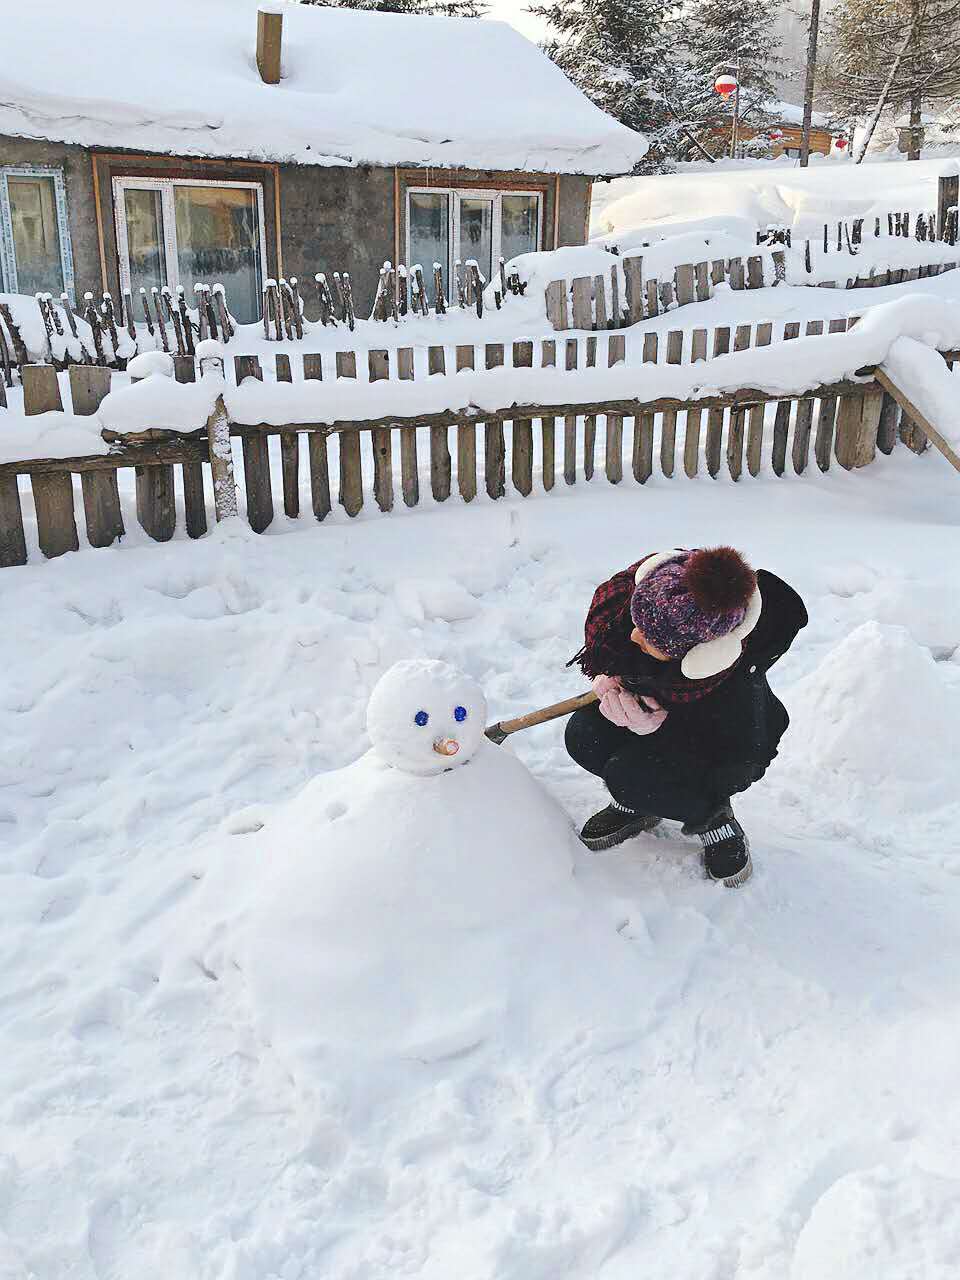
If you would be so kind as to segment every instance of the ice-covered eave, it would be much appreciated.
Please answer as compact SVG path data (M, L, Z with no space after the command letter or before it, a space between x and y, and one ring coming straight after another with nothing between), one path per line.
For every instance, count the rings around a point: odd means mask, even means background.
M611 177L630 172L649 147L645 139L624 130L627 140L583 140L478 138L413 139L353 124L350 139L338 140L335 136L289 137L280 146L258 136L258 126L245 121L186 111L159 119L146 110L105 103L64 104L54 113L41 104L32 109L11 102L5 93L0 104L0 135L80 146L89 150L113 149L168 156L245 160L319 167L399 166L513 171Z

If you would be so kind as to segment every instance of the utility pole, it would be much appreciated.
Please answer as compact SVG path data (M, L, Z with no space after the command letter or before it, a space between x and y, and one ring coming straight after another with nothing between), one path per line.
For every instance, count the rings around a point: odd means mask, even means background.
M801 146L799 163L801 167L807 167L809 162L810 139L816 71L820 6L820 0L812 0L806 63Z
M741 66L741 56L738 48L736 68L736 85L734 93L734 105L731 138L730 155L732 159L736 159L736 151L739 140L739 121Z

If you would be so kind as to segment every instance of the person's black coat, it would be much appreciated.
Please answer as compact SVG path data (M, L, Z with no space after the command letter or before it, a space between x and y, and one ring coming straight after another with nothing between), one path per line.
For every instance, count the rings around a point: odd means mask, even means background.
M736 670L716 690L696 701L671 705L667 719L656 734L658 751L669 755L671 744L679 748L678 755L696 757L712 776L718 790L728 795L744 790L761 777L777 753L778 744L790 721L786 711L769 687L765 673L785 653L809 619L802 599L790 586L774 574L759 569L756 578L763 604L757 625L743 643L743 656ZM651 664L651 676L655 681L656 669Z

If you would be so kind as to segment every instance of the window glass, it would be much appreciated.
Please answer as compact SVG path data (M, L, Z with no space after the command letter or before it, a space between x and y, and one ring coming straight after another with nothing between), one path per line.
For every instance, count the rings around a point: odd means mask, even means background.
M49 292L58 296L64 287L59 230L57 224L54 178L10 175L7 180L19 293Z
M501 255L507 261L520 254L535 251L538 247L538 199L536 195L504 194L501 199Z
M167 283L163 245L163 218L160 191L128 188L124 192L124 206L126 222L129 269L132 295L139 319L140 304L137 300L140 288L145 288L148 295L153 287L160 288Z
M449 198L448 194L428 193L410 193L409 202L410 267L421 265L429 296L434 302L433 271L435 262L441 265L445 292L449 293L448 271L449 267Z
M230 312L242 323L256 322L260 315L262 290L260 267L258 210L255 190L243 188L176 185L174 189L174 202L179 278L192 307L195 283L223 283Z
M460 238L458 256L464 263L472 259L476 261L482 274L487 281L491 280L492 268L492 242L493 202L492 198L474 197L461 197L460 202Z

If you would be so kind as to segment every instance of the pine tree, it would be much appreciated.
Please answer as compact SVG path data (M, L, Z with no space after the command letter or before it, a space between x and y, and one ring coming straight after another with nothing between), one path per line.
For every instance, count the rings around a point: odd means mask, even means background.
M302 0L303 3L319 5L327 7L338 7L404 14L456 16L474 18L481 17L489 6L481 0Z
M772 120L767 108L777 96L772 78L781 64L774 29L778 0L705 0L695 9L688 7L674 16L672 24L683 70L675 85L665 84L662 88L673 114L715 154L729 144L733 107L732 99L725 101L714 90L715 78L722 73L737 73L740 87L739 117L744 126L752 131L762 131Z
M919 159L922 136L922 115L925 110L955 98L960 92L960 0L841 0L829 18L828 29L832 52L823 76L823 92L833 107L849 116L867 121L867 132L856 157L861 160L882 112L909 110L911 122L910 159Z
M650 134L663 125L666 116L656 99L650 97L650 84L659 73L667 52L663 35L668 13L664 0L545 0L530 7L529 12L546 19L555 34L543 44L544 51L593 102L630 128Z

